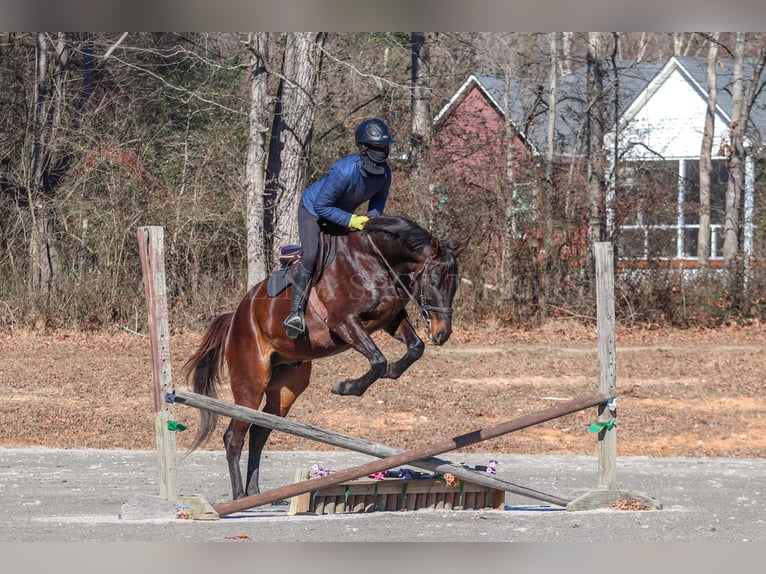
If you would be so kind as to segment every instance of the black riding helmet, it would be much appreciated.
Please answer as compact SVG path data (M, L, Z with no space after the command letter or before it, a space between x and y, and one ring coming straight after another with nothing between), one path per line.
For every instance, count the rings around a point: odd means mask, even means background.
M356 143L358 144L363 167L369 173L373 175L380 175L385 173L386 160L389 154L389 145L396 142L390 135L388 127L384 121L374 118L361 122L357 128L355 134Z
M370 144L375 145L392 144L397 142L390 135L389 129L385 122L376 118L364 120L360 123L355 132L355 139L357 144Z

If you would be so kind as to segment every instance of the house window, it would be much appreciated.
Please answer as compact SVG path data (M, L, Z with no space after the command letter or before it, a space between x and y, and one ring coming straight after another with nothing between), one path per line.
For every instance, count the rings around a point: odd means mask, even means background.
M618 248L621 257L633 259L696 259L699 233L699 160L688 160L627 162L621 166L621 183L614 197L614 222L619 232ZM728 174L724 160L714 160L711 178L711 259L721 258L722 254L725 197Z
M511 194L513 205L513 214L511 222L511 232L513 237L520 238L524 235L524 230L528 230L530 225L534 223L536 213L534 207L536 199L535 195L537 190L534 182L528 182L524 183L514 183Z

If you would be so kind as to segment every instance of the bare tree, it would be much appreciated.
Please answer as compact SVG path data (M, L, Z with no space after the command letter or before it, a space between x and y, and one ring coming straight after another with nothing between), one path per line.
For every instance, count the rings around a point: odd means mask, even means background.
M431 197L431 190L425 190L429 180L427 159L431 136L431 125L430 102L431 97L430 74L430 40L427 33L421 32L411 32L412 59L411 129L410 152L410 171L413 194L417 197ZM429 209L429 223L434 217Z
M278 249L283 245L298 241L297 220L296 216L301 194L307 183L307 169L315 111L315 95L319 76L326 33L301 32L288 34L278 91L269 149L266 183L266 197L267 223L265 227L267 243L272 233L273 242L268 246L274 262Z
M740 204L745 183L745 169L746 151L745 147L746 129L752 107L758 94L762 88L761 76L766 62L766 47L761 34L759 54L752 68L752 73L746 83L744 76L744 60L746 36L745 32L737 32L735 43L733 70L732 104L728 169L729 175L726 194L725 209L723 256L725 269L732 270L739 253Z
M247 290L266 277L268 271L267 264L268 259L264 239L264 202L266 145L270 111L269 105L267 64L269 32L256 32L249 35L249 45L251 52L249 130L249 135L245 170L247 257Z
M557 33L552 31L549 35L550 61L548 97L547 134L546 133L547 145L546 154L544 192L541 196L544 206L540 211L544 222L543 245L543 271L541 280L542 284L542 298L549 299L552 293L553 253L553 228L554 224L553 217L553 207L555 192L554 169L555 147L556 97L558 78L558 66ZM547 305L541 305L541 311L545 316Z
M501 240L501 256L499 282L506 296L511 296L514 275L512 269L512 257L518 199L517 194L516 167L517 162L515 140L517 136L517 131L510 113L512 92L511 82L517 70L513 55L513 48L519 40L512 33L503 44L505 49L504 54L507 59L505 63L504 70L503 107L505 111L503 118L506 147L505 160L505 180L502 187L506 190L504 205L504 216Z
M29 180L27 187L31 222L31 230L29 246L30 262L29 286L31 298L39 303L44 296L46 307L49 302L60 270L60 262L54 233L55 219L52 208L52 203L60 177L67 167L67 153L60 145L63 139L68 67L70 52L67 34L59 33L51 51L48 35L42 32L35 35L35 80L34 113L32 121L32 153Z
M592 244L605 239L605 158L604 135L603 42L602 33L592 32L588 35L587 64L587 106L586 117L588 137L588 186L589 208L589 241L588 258L592 257Z
M744 130L745 126L742 121L744 103L743 98L745 33L739 31L736 36L733 67L732 106L731 114L730 137L729 175L726 194L725 207L724 234L723 255L725 268L731 270L738 254L739 213L739 205L744 179L744 172L740 167L744 161Z
M707 105L700 155L699 174L700 200L699 213L699 226L697 250L697 256L700 269L704 272L709 267L710 243L711 198L712 147L713 143L717 97L717 73L716 69L720 34L716 32L711 34L708 40L707 67L706 71L708 88Z

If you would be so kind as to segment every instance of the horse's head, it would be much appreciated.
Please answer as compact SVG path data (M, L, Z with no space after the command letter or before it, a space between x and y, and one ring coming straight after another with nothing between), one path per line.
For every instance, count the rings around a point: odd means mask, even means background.
M428 337L435 345L443 345L451 335L452 327L452 304L459 282L457 258L466 248L468 240L455 244L442 242L435 239L431 242L430 252L417 276L417 296L421 313L428 327Z
M370 244L392 274L396 272L393 267L397 267L399 274L406 271L413 281L411 292L397 279L408 295L418 307L427 326L429 339L436 345L443 345L451 335L452 325L452 304L459 282L457 258L466 248L468 240L458 243L450 243L438 240L416 223L404 217L390 216L374 216L365 224L363 235L375 235L375 242L370 236Z

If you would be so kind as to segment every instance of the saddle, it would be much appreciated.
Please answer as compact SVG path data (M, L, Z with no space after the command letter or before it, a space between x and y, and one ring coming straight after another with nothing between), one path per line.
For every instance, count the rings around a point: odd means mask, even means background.
M269 297L276 297L292 284L296 264L301 260L303 249L300 245L288 245L280 248L279 263L280 267L271 274L267 283L267 293ZM320 220L320 233L319 252L316 269L312 277L311 286L316 284L324 271L334 260L337 248L337 236L346 235L351 231L326 221Z

